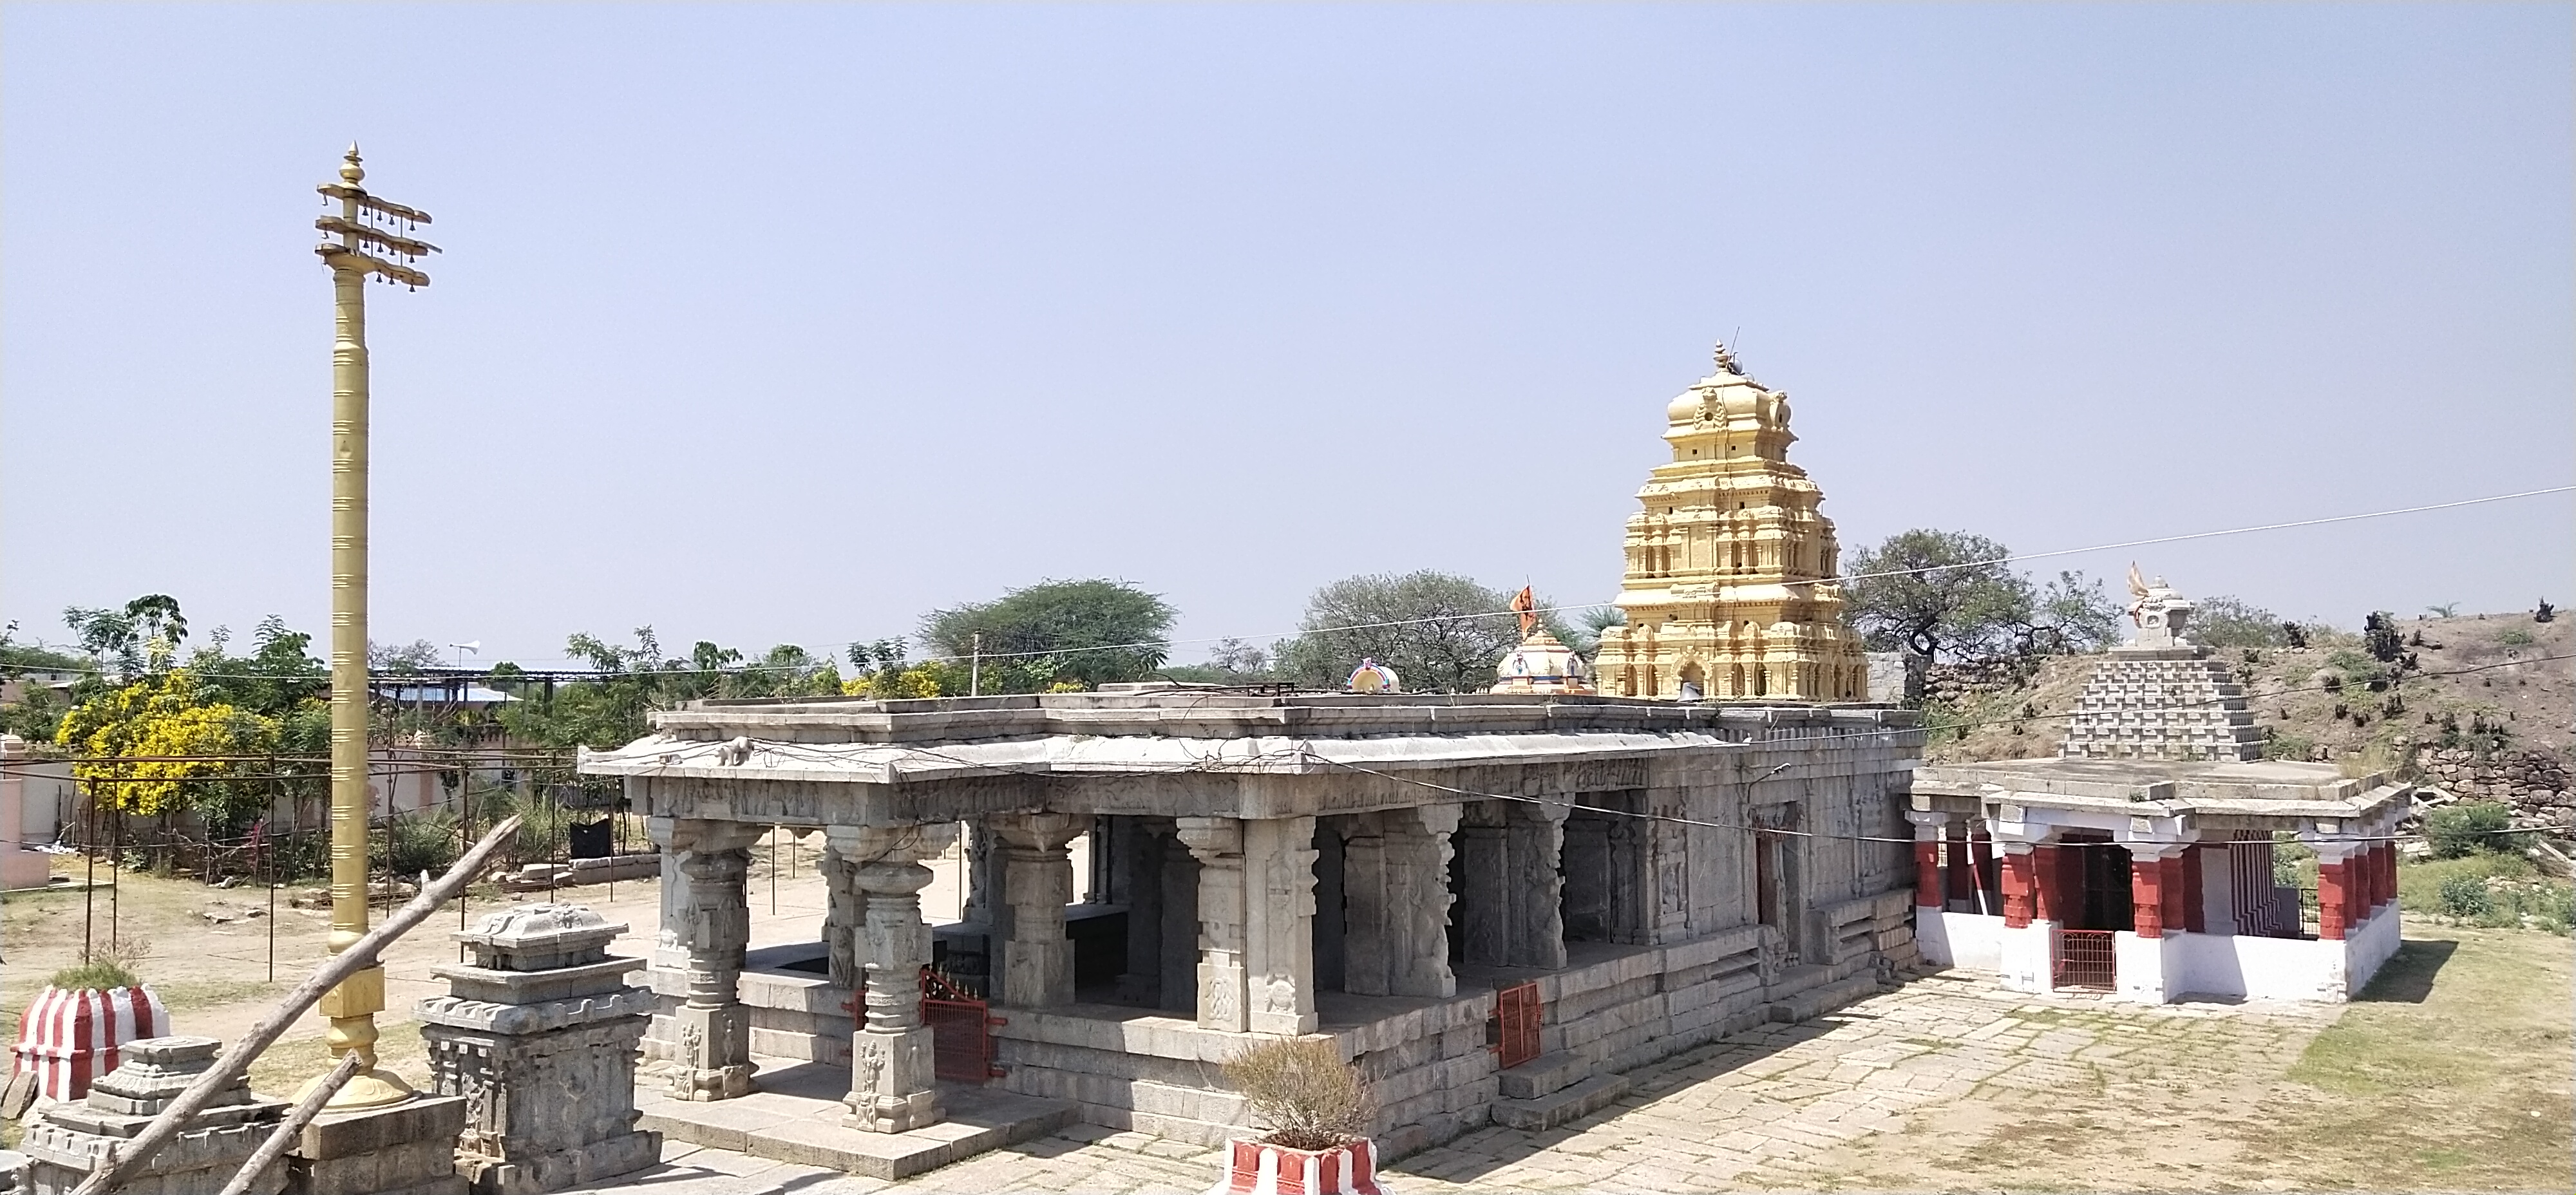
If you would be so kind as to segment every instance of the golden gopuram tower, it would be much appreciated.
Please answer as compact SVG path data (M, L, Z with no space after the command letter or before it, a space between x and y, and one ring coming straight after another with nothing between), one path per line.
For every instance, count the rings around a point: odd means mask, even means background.
M1595 665L1597 686L1603 694L1654 698L1815 702L1866 700L1867 668L1860 642L1843 622L1838 549L1832 522L1817 512L1823 495L1801 468L1788 462L1790 408L1785 391L1771 391L1744 374L1721 342L1714 371L1670 403L1665 435L1673 460L1656 467L1638 496L1643 508L1626 523L1626 574L1617 604L1627 615L1627 624L1604 631Z

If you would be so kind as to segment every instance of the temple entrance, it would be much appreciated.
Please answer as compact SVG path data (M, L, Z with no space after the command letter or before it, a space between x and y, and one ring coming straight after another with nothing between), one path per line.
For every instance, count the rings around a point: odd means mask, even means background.
M2133 929L2130 853L2103 834L2080 832L2067 834L2060 843L2063 901L2058 903L2061 927L2088 931L2125 931Z

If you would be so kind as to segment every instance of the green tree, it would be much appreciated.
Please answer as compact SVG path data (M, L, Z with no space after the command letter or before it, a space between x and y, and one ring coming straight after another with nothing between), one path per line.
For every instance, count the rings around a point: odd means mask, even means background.
M983 693L1041 691L1070 681L1086 688L1144 678L1163 664L1169 653L1169 630L1177 612L1161 598L1126 582L1091 579L1047 582L1009 591L998 599L937 610L923 618L920 638L936 654L972 668L974 656L982 656Z
M2118 642L2121 610L2101 582L2078 571L2063 571L2042 586L2005 565L2010 550L1996 541L1969 533L1916 528L1891 537L1877 547L1858 551L1847 561L1846 616L1873 651L1911 650L1936 660L2030 657L2096 650Z
M65 607L63 619L89 654L112 665L126 679L166 665L188 635L188 627L177 600L165 594L147 594L131 600L120 609Z
M2028 582L2001 562L2011 554L2003 544L1971 533L1916 529L1895 534L1878 546L1860 550L1845 560L1847 617L1873 651L1913 650L1929 658L1955 660L1993 654L2003 649L2016 622L2028 616L2033 601Z
M2188 636L2213 647L2258 648L2285 647L2289 645L2285 620L2273 612L2231 595L2220 595L2198 601L2186 625Z
M1516 616L1508 612L1510 595L1461 576L1425 570L1403 575L1378 574L1351 577L1319 588L1309 599L1299 635L1278 647L1276 670L1281 679L1316 688L1341 688L1364 657L1393 668L1405 690L1420 692L1462 692L1486 690L1495 682L1497 662L1521 640ZM1563 642L1572 634L1552 610L1541 614L1541 622Z

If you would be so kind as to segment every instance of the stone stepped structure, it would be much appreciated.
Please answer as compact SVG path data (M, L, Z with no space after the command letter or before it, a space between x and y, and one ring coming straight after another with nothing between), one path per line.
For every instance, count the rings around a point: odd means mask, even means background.
M2262 737L2244 690L2225 663L2211 657L2210 648L2189 641L2184 632L2193 605L2159 579L2151 587L2137 582L2133 571L2132 586L2139 602L2131 610L2141 629L2136 640L2111 650L2109 660L2096 668L2072 712L2060 758L2195 762L2252 762L2262 759Z
M2060 754L2062 758L2250 762L2262 758L2262 737L2244 691L2224 662L2206 657L2206 647L2194 652L2145 653L2115 648L2111 660L2098 666L2073 711Z

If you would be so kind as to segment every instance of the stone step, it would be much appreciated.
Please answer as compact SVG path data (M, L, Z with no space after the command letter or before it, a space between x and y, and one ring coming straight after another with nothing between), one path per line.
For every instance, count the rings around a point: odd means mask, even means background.
M639 1089L640 1129L661 1132L668 1139L794 1164L827 1168L882 1180L905 1178L985 1152L1057 1132L1078 1120L1080 1107L1071 1101L1042 1099L989 1088L942 1084L939 1091L946 1120L902 1133L866 1132L845 1123L847 1108L837 1100L767 1089L732 1100L696 1102L656 1098Z
M1533 1099L1496 1098L1492 1106L1492 1118L1495 1123L1515 1129L1544 1130L1570 1123L1607 1107L1626 1095L1630 1088L1630 1080L1626 1075L1612 1074L1593 1077L1551 1094Z
M1593 1068L1589 1060L1577 1052L1562 1050L1541 1055L1523 1064L1498 1072L1500 1095L1507 1098L1527 1100L1547 1096L1574 1084L1589 1076Z

